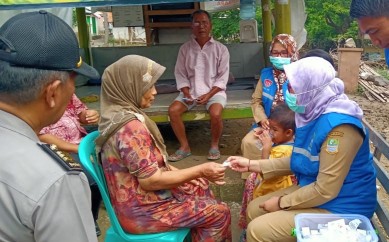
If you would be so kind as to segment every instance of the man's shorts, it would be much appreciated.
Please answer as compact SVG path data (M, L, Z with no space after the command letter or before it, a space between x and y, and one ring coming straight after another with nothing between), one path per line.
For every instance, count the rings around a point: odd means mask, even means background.
M218 95L217 94L215 95L209 99L206 105L206 109L209 110L209 108L212 104L217 103L221 104L223 108L225 107L226 103L226 99L224 96ZM197 104L195 101L192 105L189 105L183 101L183 93L180 93L175 100L180 102L184 104L188 109L189 110L190 110L194 107L198 105Z

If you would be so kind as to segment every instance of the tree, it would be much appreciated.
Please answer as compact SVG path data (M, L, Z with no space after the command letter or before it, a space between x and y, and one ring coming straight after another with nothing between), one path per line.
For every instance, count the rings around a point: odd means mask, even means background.
M308 14L305 26L308 33L308 47L313 48L320 48L328 50L337 46L337 41L341 38L352 38L356 39L358 36L358 27L356 23L349 15L349 9L351 0L328 0L324 1L316 0L305 0L307 14Z
M229 10L217 12L211 14L213 29L212 33L214 38L224 43L238 42L240 41L239 30L239 23L240 19L239 14L239 9L232 9L234 10ZM260 6L257 6L256 11L256 19L258 23L258 33L262 33L262 15Z
M317 0L305 0L307 19L305 26L308 33L306 46L309 48L321 48L327 50L334 48L336 48L338 40L342 38L346 39L351 38L358 39L358 27L356 22L349 15L349 7L352 0L327 0L323 1ZM239 9L235 9L214 13L212 14L213 30L213 36L218 40L225 43L235 42L239 42L239 23L240 19L239 14ZM260 5L257 5L256 14L256 19L258 23L258 32L260 36L262 32L262 14Z

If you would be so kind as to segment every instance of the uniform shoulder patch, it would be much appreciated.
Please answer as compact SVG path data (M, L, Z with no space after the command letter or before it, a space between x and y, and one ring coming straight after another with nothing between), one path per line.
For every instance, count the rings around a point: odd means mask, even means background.
M38 143L39 146L63 167L68 171L83 171L80 163L76 161L71 157L69 153L62 151L60 151L56 145L50 144Z
M334 154L338 153L339 142L339 139L335 138L330 137L332 138L327 139L327 142L325 151L329 154Z
M335 136L343 137L344 133L339 131L334 131L330 132L328 136L332 137Z

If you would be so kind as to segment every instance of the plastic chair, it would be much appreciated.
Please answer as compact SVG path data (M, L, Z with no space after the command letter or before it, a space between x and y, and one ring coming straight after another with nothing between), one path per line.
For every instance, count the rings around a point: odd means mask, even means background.
M172 231L158 233L144 234L131 234L124 231L123 230L117 218L111 203L102 167L98 161L95 150L95 140L99 134L98 131L93 131L83 138L79 146L79 157L82 165L90 174L97 183L111 223L111 227L106 232L105 242L124 242L128 241L135 242L143 242L147 241L160 242L183 242L187 236L190 242L190 229L186 228Z

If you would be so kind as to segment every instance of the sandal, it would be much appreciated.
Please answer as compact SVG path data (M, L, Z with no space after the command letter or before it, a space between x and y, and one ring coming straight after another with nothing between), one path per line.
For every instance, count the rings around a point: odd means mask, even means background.
M214 148L211 148L209 151L207 158L209 160L216 160L220 159L221 155L219 150Z
M183 151L178 149L176 152L168 157L168 160L172 162L176 162L181 160L192 155L191 152L189 152Z

